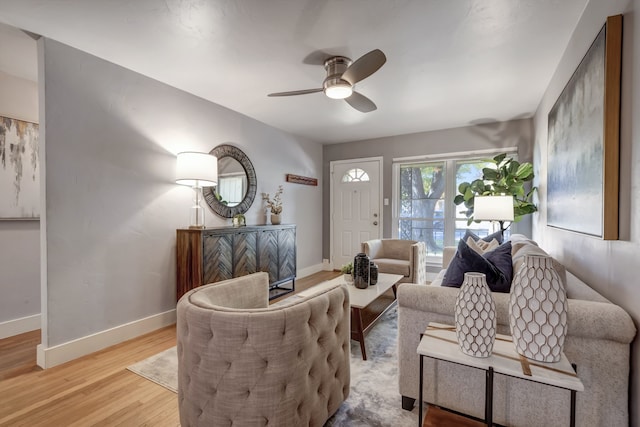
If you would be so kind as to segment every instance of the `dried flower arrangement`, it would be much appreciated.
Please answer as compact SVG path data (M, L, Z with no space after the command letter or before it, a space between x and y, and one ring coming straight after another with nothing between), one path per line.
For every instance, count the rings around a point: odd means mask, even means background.
M266 205L270 210L272 214L280 214L282 211L282 201L281 197L283 192L283 185L280 185L272 201L269 193L262 193L262 197L266 204Z

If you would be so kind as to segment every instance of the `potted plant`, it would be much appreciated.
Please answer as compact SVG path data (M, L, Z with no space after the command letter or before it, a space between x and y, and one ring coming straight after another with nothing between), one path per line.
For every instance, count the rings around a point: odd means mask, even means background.
M281 184L275 194L272 200L269 193L262 193L262 197L265 202L266 206L270 209L271 213L271 223L276 225L280 224L281 220L280 215L282 211L282 201L281 197L283 192L283 187Z
M241 227L246 225L246 219L244 214L240 213L235 215L234 215L232 220L234 228L235 227Z
M352 261L348 263L343 265L340 270L343 274L344 276L344 280L349 284L353 283L353 266Z
M490 163L489 167L483 168L483 177L472 182L464 182L459 185L458 190L459 194L455 196L454 201L456 205L464 204L466 208L464 213L468 219L468 224L474 221L473 215L474 211L474 201L476 196L489 196L512 195L514 205L514 222L520 221L523 216L537 211L537 206L531 201L537 187L532 187L529 191L525 191L525 184L533 180L534 176L532 164L528 162L520 163L512 158L508 158L505 152L491 159L484 160Z

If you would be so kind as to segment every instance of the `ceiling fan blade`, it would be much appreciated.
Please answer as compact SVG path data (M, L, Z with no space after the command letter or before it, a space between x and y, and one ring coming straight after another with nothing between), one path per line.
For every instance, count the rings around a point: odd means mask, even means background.
M285 92L271 93L266 96L270 97L288 96L301 95L315 93L324 91L323 90L323 88L318 88L314 89L310 89L293 91Z
M377 71L386 61L386 57L382 51L378 49L375 49L364 55L351 64L343 74L341 78L353 85L360 81L361 81Z
M354 91L350 97L344 99L350 106L359 111L365 113L373 111L377 109L375 103L365 96L359 93Z

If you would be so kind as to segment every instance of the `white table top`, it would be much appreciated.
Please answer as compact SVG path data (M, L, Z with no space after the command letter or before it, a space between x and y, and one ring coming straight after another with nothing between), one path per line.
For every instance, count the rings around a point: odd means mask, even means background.
M584 391L584 386L575 373L569 361L563 353L560 361L555 363L544 363L525 358L517 353L511 337L507 335L497 334L491 357L483 358L474 357L462 353L458 344L454 326L430 322L417 349L417 353L425 356L486 370L493 366L494 372L576 391Z
M350 306L361 309L366 307L383 294L405 276L385 273L379 273L377 284L363 289L356 288L352 283L347 286L349 292L350 302ZM297 294L301 296L306 296L328 287L338 284L346 284L343 275L331 280L323 282L304 291Z

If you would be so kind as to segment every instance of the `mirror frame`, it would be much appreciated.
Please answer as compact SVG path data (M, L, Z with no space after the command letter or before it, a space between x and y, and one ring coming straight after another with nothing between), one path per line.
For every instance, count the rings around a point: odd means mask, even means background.
M225 205L219 201L216 197L212 187L203 187L203 195L205 200L214 213L224 218L232 218L238 214L243 214L248 211L254 201L257 190L257 178L254 167L246 154L240 149L234 146L227 144L220 144L210 151L210 154L214 155L219 159L226 157L231 157L240 163L244 169L247 177L247 190L243 199L238 205L231 207Z

